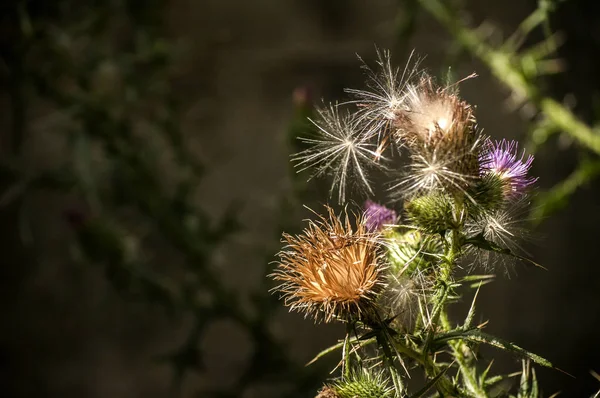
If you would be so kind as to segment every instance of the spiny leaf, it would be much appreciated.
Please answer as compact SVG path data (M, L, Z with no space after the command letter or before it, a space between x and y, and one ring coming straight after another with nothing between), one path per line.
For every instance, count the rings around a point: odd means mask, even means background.
M484 281L492 279L494 279L496 276L492 274L489 274L485 275L468 275L460 279L459 282L477 282Z
M474 318L475 314L475 304L478 294L480 290L479 287L483 284L481 283L480 283L474 296L472 303L465 320L463 326L464 329L469 329Z
M546 270L546 268L532 260L523 256L519 255L515 253L511 250L507 248L502 247L495 243L486 239L483 234L484 233L480 233L472 237L466 239L465 242L466 244L470 244L481 249L511 256L524 261L529 264Z
M478 328L466 331L455 331L443 334L437 337L434 341L435 343L440 344L452 340L460 339L479 343L483 343L515 353L530 359L534 362L545 367L555 368L551 362L512 343L480 331Z
M345 340L340 342L325 349L320 352L311 360L304 366L308 366L314 363L318 360L324 356L337 350L343 348ZM353 337L349 339L350 344L351 343L359 342L357 343L361 347L375 342L375 338L373 337L365 340L360 338Z
M447 371L450 367L451 366L448 366L439 373L433 378L421 389L414 394L409 397L410 398L417 398L422 396L437 383L437 382Z

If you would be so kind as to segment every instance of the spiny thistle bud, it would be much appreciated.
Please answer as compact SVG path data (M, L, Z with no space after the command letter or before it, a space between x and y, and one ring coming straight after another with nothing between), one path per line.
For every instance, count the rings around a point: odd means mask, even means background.
M431 236L425 236L419 231L413 230L402 233L395 233L388 237L388 242L386 246L388 249L388 255L390 266L390 273L396 275L406 275L410 277L427 269L436 261L435 253L439 253L441 249L439 239Z
M323 216L317 221L310 221L308 226L301 235L293 236L284 233L283 240L287 245L279 254L280 259L277 270L269 276L284 283L273 289L282 293L285 298L285 303L293 310L298 310L328 322L337 317L344 319L359 317L369 309L383 283L382 269L383 263L378 235L367 231L363 217L356 217L356 226L354 230L346 212L344 222L328 207L328 217Z
M366 370L361 370L353 373L349 379L336 382L332 387L340 398L392 398L394 391L389 385L381 374L373 374Z
M494 211L502 207L506 199L505 190L506 192L506 182L498 173L485 173L469 192L474 202L468 201L467 204L474 215L478 215L482 211Z
M365 223L367 230L371 232L383 230L387 226L395 223L397 219L397 213L393 210L369 200L367 200L364 205L364 213Z
M509 141L505 140L492 142L491 140L487 140L484 146L484 149L480 155L481 173L483 176L491 174L499 178L502 183L503 193L506 200L513 199L525 193L527 188L538 180L527 175L533 161L533 156L529 155L526 159L524 151L520 158L518 155L518 143L515 141Z
M433 193L424 195L413 199L408 202L405 207L407 212L408 218L418 227L428 233L435 234L442 233L450 229L455 229L458 223L454 220L453 211L453 202L447 195L435 192Z
M386 290L380 297L380 307L386 309L388 313L388 318L393 318L396 325L400 328L410 327L414 321L412 314L413 310L417 305L419 300L429 292L433 285L430 270L438 262L437 254L441 249L440 237L428 235L424 235L419 231L412 230L404 233L395 233L387 237L388 241L386 245L390 265L388 275Z

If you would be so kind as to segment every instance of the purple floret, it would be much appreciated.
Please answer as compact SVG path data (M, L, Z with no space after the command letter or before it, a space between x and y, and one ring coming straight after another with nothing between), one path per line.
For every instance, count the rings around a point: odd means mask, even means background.
M534 158L531 154L525 158L524 151L520 157L518 155L518 143L515 141L508 141L504 139L501 141L494 141L488 140L479 158L481 174L494 173L507 182L507 194L511 196L520 195L525 193L527 188L538 180L536 178L527 175Z
M369 200L367 200L364 205L364 210L365 225L368 231L375 232L381 230L386 225L395 223L397 219L397 213L393 210Z

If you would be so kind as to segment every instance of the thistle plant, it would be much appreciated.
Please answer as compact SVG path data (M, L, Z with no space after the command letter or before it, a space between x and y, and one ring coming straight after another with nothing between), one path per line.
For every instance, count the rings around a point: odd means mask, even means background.
M377 69L366 67L368 81L366 90L348 89L351 99L341 104L324 106L318 120L311 120L317 128L317 135L301 139L310 146L292 158L301 170L312 169L314 176L333 175L331 193L344 208L339 212L327 205L323 215L316 214L302 233L294 236L285 233L277 266L271 277L279 284L273 290L283 298L286 306L318 321L346 324L346 336L337 344L317 355L315 359L340 350L339 376L325 382L317 398L366 398L436 396L453 397L540 396L531 363L552 367L550 362L511 343L485 333L483 324L475 325L475 299L479 290L494 275L479 274L478 269L493 270L513 259L528 265L538 265L527 258L518 240L526 231L520 224L536 178L530 175L533 158L520 151L516 142L491 140L477 125L474 107L459 96L458 83L440 84L413 60L402 70L392 67L389 52L380 51ZM478 359L479 344L487 344L513 353L523 359L520 383L515 379L515 388L505 388L510 375L492 375L491 366ZM459 300L468 288L476 289L473 301L461 324L457 324L448 317L448 307ZM386 177L388 197L375 199L374 171ZM348 201L350 189L369 195L363 207L359 208ZM406 157L408 164L400 169L391 160L399 154Z

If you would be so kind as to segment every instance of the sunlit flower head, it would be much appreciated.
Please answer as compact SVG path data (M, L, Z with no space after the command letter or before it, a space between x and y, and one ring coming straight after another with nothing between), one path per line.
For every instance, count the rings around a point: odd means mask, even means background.
M306 316L311 315L326 322L338 317L343 320L360 317L370 306L383 285L382 269L383 265L378 235L368 232L362 217L356 217L356 226L353 227L347 212L343 219L335 215L332 209L328 207L328 215L320 217L318 221L311 221L302 234L295 236L284 234L283 241L287 244L280 253L278 267L271 276L282 284L273 289L283 294L286 304L293 310L304 312Z
M367 200L364 205L364 213L365 225L368 231L373 232L383 230L387 225L393 225L397 220L397 213L392 209L387 208L387 207L374 202L370 200Z
M393 186L392 190L397 190L405 197L427 191L438 190L450 192L461 192L466 194L466 188L475 181L479 174L478 156L480 145L480 136L475 127L475 121L471 106L460 99L451 87L437 87L430 76L423 74L419 82L408 86L404 109L400 111L395 122L396 130L396 139L408 148L411 156L410 169L400 183Z
M311 122L317 127L317 137L300 139L310 145L310 148L297 154L292 159L301 172L310 168L315 170L313 176L330 173L334 176L331 188L331 193L337 190L338 201L344 204L346 197L346 188L351 184L369 193L373 193L368 176L368 169L372 166L380 166L381 153L377 152L377 147L361 130L353 114L345 112L341 114L338 106L330 105L331 106L319 109L319 120Z
M442 145L449 147L462 145L473 141L474 125L475 121L471 106L456 95L454 86L442 87L437 86L431 77L423 73L418 82L407 85L404 106L398 113L395 122L397 129L397 138L411 146L431 146L438 147Z
M526 192L527 188L536 182L538 179L527 175L535 158L531 155L525 157L524 151L519 157L518 152L518 142L503 140L499 141L495 141L487 140L481 153L479 158L482 175L493 173L503 181L505 197L509 198L513 198Z

